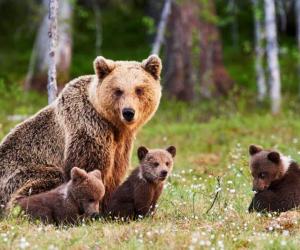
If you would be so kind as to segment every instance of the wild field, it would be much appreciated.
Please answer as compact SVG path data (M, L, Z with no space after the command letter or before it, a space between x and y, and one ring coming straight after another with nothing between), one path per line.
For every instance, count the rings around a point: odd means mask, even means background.
M173 173L167 184L160 200L157 212L154 217L128 223L99 221L88 222L72 227L57 227L30 222L23 218L11 216L0 220L0 249L299 249L300 240L299 217L289 213L283 218L272 215L248 214L247 209L253 194L251 190L251 179L248 167L248 145L254 143L276 148L295 159L300 161L300 123L299 114L296 108L299 104L297 99L286 96L284 100L284 109L281 115L275 117L269 114L265 104L255 104L253 96L240 92L226 98L208 102L202 101L188 105L164 99L154 118L140 131L135 142L135 148L140 145L151 147L165 147L172 144L178 149ZM2 86L1 110L0 117L1 124L0 131L1 139L21 119L33 113L45 104L46 99L34 94L26 94L19 90L12 91ZM132 168L138 163L135 150L132 161ZM20 116L10 116L17 113Z

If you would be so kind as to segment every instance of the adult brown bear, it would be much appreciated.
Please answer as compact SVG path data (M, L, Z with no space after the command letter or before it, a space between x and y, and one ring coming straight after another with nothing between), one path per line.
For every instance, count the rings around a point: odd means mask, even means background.
M116 61L108 60L102 57L97 57L94 62L95 75L83 76L68 83L54 103L46 107L36 114L19 125L6 136L0 145L0 202L3 208L6 207L7 203L20 195L26 195L38 193L52 189L62 183L64 179L69 180L71 168L75 165L88 171L96 169L101 170L103 180L106 190L104 204L122 180L129 165L132 146L137 130L153 116L158 107L161 96L160 76L161 70L161 61L157 56L153 55L141 62L131 61Z

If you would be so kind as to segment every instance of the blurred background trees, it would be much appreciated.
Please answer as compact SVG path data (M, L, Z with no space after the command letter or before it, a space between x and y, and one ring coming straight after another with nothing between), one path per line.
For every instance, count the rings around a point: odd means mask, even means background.
M123 60L141 60L153 51L160 54L164 61L163 80L165 96L187 102L191 102L207 99L229 98L233 92L238 95L243 92L250 92L261 103L271 101L272 113L279 113L281 93L300 93L300 5L299 0L247 0L243 1L233 0L125 0L60 0L58 15L58 42L56 54L57 80L60 89L70 79L80 75L93 73L92 62L95 56L100 54L108 58ZM22 1L1 0L0 5L0 28L3 35L0 36L0 77L6 85L18 83L25 89L46 92L47 74L49 65L48 42L48 16L49 0L34 0Z

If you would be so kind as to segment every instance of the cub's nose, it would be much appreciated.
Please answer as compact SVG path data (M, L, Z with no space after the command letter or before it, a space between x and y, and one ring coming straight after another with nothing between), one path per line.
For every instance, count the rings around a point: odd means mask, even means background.
M125 120L129 122L131 122L133 119L135 114L135 110L131 108L125 108L122 110L122 114Z
M164 178L167 176L168 172L169 171L164 170L162 172L161 170L160 176Z

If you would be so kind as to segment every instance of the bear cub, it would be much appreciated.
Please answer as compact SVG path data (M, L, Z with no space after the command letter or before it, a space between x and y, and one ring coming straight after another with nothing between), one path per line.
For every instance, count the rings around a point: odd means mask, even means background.
M27 197L18 197L16 200L16 205L19 205L23 211L33 219L39 219L45 223L52 223L56 224L67 223L76 223L81 218L90 218L99 213L99 205L105 193L105 189L101 177L101 173L98 169L88 173L85 170L75 167L71 171L71 180L68 182L52 190Z
M283 212L300 206L300 169L297 163L293 161L289 158L274 150L267 150L255 145L251 145L249 148L251 173L253 177L253 190L256 192L249 207L249 212L257 211L258 212Z
M138 149L137 153L140 164L125 181L113 194L108 204L108 209L105 213L112 218L135 219L153 214L155 212L156 204L160 196L163 189L164 183L171 172L173 167L173 159L176 154L176 149L173 145L165 149L157 149L149 150L145 147L141 146Z

